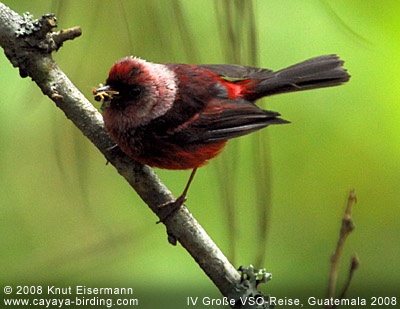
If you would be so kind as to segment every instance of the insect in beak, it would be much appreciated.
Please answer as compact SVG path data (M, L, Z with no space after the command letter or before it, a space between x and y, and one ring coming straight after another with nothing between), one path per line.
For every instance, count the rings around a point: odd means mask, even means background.
M94 94L94 98L96 101L100 101L103 100L103 101L112 99L113 95L118 95L119 93L118 91L112 90L112 89L109 85L103 86L101 83L97 89L93 89L92 92Z

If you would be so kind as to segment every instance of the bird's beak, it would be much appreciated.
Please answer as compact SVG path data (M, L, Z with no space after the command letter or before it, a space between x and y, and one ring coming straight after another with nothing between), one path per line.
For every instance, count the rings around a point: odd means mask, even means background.
M100 85L101 87L96 89L93 91L95 95L96 94L100 92L107 92L112 91L111 87L109 85L105 85L105 86Z
M94 99L97 101L99 101L103 100L103 103L101 109L102 110L104 111L108 106L110 102L113 97L113 95L117 95L120 93L119 92L112 89L111 86L107 85L104 86L100 84L100 87L92 91L94 95Z

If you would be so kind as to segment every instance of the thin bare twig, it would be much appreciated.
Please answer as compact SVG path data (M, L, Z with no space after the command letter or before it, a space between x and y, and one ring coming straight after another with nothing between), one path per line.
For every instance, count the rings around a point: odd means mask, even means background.
M350 233L354 230L355 226L352 217L351 210L352 212L352 207L357 201L356 195L354 190L351 190L349 194L348 200L344 216L342 222L340 233L335 252L331 258L331 268L328 285L327 299L334 297L337 281L339 266L342 253L345 241ZM349 285L355 269L356 271L358 264L358 259L353 259L352 265L348 281ZM348 286L343 290L342 295L346 293ZM335 308L331 305L327 305L326 308Z
M344 299L346 295L346 293L349 287L355 271L358 269L359 265L359 260L357 256L355 255L354 255L351 260L351 263L348 277L346 281L346 283L340 296L339 299Z

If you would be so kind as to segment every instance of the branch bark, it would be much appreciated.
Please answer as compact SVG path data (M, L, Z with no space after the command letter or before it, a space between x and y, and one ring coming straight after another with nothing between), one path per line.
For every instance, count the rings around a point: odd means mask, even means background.
M29 76L40 88L45 95L49 97L99 150L126 180L155 214L160 218L165 217L164 210L156 206L175 200L172 194L161 182L152 169L133 160L126 155L117 147L111 147L115 144L110 138L104 129L102 116L74 85L60 69L51 57L51 53L61 47L64 41L73 39L81 34L81 30L77 27L52 33L52 28L56 27L56 19L52 14L48 14L39 19L34 21L28 15L20 16L0 2L0 45L13 66L19 68L21 77ZM163 222L166 226L170 241L179 241L214 283L224 296L236 299L246 294L241 284L241 276L186 208L182 207L179 211L170 216Z

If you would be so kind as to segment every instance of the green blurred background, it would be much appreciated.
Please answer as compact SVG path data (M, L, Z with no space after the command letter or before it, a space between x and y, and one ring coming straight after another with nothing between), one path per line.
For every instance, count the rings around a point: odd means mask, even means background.
M361 262L348 293L348 297L400 296L400 226L399 222L400 148L400 56L400 5L398 1L347 0L325 1L316 0L214 1L10 1L2 1L20 14L29 10L36 18L47 12L55 12L61 29L76 26L82 26L83 36L67 43L53 56L75 85L99 108L100 104L92 100L91 89L106 79L109 69L117 59L132 54L153 62L226 63L232 62L278 69L315 56L333 53L340 55L352 77L349 83L340 87L277 96L260 101L261 106L281 113L292 124L274 127L229 143L223 155L199 171L189 193L187 205L220 248L234 263L234 267L253 265L265 268L273 274L273 281L261 286L263 292L279 297L323 297L326 293L331 254L335 246L349 190L355 188L359 203L354 208L355 231L350 235L344 251L338 289L342 287L348 271L351 256L357 252ZM0 56L0 234L0 281L1 285L24 284L86 285L93 287L132 287L142 308L184 308L188 296L220 296L219 292L182 247L168 245L164 226L154 224L157 219L97 150L29 79L22 79L5 57ZM160 177L176 196L181 193L190 172L157 170Z

